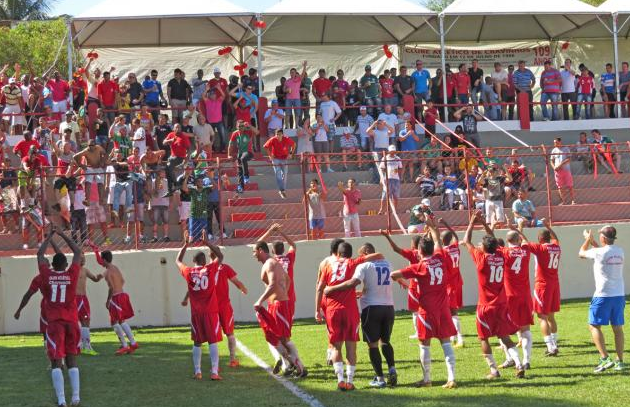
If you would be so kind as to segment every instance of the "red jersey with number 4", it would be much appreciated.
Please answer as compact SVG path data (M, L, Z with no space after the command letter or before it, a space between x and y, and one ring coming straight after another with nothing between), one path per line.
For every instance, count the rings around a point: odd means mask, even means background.
M218 267L217 263L211 263L204 266L187 267L181 271L182 277L186 280L188 287L191 309L191 314L214 312L218 312L217 298L216 293L216 275Z
M512 246L501 248L502 253L505 261L505 271L504 275L505 281L505 290L507 296L526 297L530 296L529 266L531 251L527 245L521 246Z
M39 265L40 279L40 285L39 289L45 299L42 304L43 313L49 323L58 320L69 322L78 322L78 316L75 299L76 288L79 276L80 266L78 263L73 263L67 270L58 272L45 265Z
M558 284L559 281L558 276L559 262L560 264L561 249L555 240L550 243L545 243L541 244L537 243L528 243L527 246L536 257L535 286L543 286L549 284Z
M505 262L501 252L494 254L485 253L484 251L475 247L469 250L476 266L478 278L478 288L479 294L478 305L487 306L495 306L505 304L506 300L503 278Z
M420 294L419 299L420 308L425 311L440 310L446 306L448 309L449 300L447 294L447 286L448 276L450 272L450 261L446 258L446 254L441 250L437 250L431 256L425 257L418 263L409 266L401 270L404 278L417 281L418 289Z
M321 277L327 286L335 286L352 279L357 266L365 261L363 256L354 259L342 258L331 259L324 269ZM354 287L349 289L338 291L325 296L325 308L327 312L338 309L348 309L357 308L356 296Z
M216 276L215 275L216 295L217 301L219 306L229 304L230 300L229 293L229 280L237 276L237 274L232 267L224 263L223 263L218 266Z
M285 254L274 257L282 266L285 271L289 275L290 279L290 283L288 293L289 299L292 303L296 301L296 297L294 285L294 271L295 257L296 253L292 248Z

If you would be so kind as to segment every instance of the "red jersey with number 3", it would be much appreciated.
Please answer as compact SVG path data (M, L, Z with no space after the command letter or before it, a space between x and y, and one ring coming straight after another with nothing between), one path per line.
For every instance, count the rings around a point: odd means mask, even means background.
M446 257L442 250L437 250L431 256L425 257L418 263L409 266L401 270L404 278L416 281L418 286L420 309L430 313L433 310L440 310L445 307L448 308L449 301L447 294L447 288L448 276L451 271L450 262Z
M545 243L541 244L537 243L528 243L527 246L536 257L535 286L542 286L550 284L559 284L558 272L561 253L561 248L554 239L551 243Z
M321 277L327 286L335 286L345 282L353 278L354 272L357 266L365 261L363 255L357 258L351 259L338 257L329 261L324 270ZM348 309L357 308L356 294L354 287L346 290L337 291L325 296L325 308L327 312L338 309Z
M503 305L506 301L506 297L503 279L505 262L501 252L493 254L486 253L482 250L476 247L469 250L476 266L478 278L478 290L479 292L478 305L487 306L492 306Z
M529 265L531 252L526 244L522 246L509 246L500 249L505 261L505 271L504 275L505 283L506 296L527 297L531 294L529 276Z
M232 278L236 277L237 273L233 269L232 267L223 263L218 266L216 275L215 279L216 289L215 287L216 293L217 302L219 306L230 303L229 290L229 282Z
M288 293L289 300L292 302L296 302L296 297L294 285L294 268L296 252L291 248L286 254L275 256L275 258L282 266L285 271L289 275L290 279L290 283Z
M216 292L216 283L218 263L212 263L202 266L187 267L181 271L181 275L187 282L189 294L191 310L191 314L214 312L218 312L218 308Z
M41 277L40 284L40 290L45 300L43 302L43 313L49 322L60 320L70 322L78 322L78 315L75 300L76 288L79 276L80 266L78 263L73 263L67 270L59 272L54 270L47 266L43 265L38 266Z

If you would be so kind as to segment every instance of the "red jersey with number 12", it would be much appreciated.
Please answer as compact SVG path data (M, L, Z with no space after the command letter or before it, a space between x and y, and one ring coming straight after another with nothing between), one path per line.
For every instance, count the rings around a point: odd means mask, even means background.
M529 266L531 252L526 244L522 246L510 246L501 248L505 262L505 274L504 272L506 296L526 297L530 295Z
M53 270L49 267L44 265L39 265L39 270L41 277L39 283L41 284L39 288L45 300L42 302L43 312L48 322L60 320L70 322L78 322L78 315L75 300L76 288L79 276L80 266L78 263L73 263L67 270L61 272Z
M291 248L286 254L282 255L275 256L276 260L282 265L284 270L286 271L290 278L290 283L288 293L289 300L292 302L296 302L296 297L294 285L294 270L295 258L296 252Z
M448 276L450 272L450 262L446 257L442 250L436 250L433 255L423 258L419 263L413 264L401 270L404 278L417 282L418 290L420 294L419 299L420 308L425 311L438 310L448 306L447 286Z
M484 251L475 247L469 250L472 256L476 266L478 278L478 288L479 294L478 305L485 306L498 306L506 303L506 298L503 280L505 261L500 251L495 254L484 253Z
M351 259L338 257L330 260L323 271L321 278L326 284L326 286L335 286L345 282L353 278L354 273L357 266L365 261L363 255L357 258ZM349 289L338 291L325 296L325 307L327 311L338 309L350 309L354 308L358 310L355 291L354 287Z
M203 266L187 267L181 271L181 275L187 282L190 299L191 313L199 313L218 312L218 308L216 292L216 284L218 263L211 263Z
M535 286L543 286L549 284L558 284L559 281L558 274L561 252L561 248L553 239L551 243L545 243L541 244L537 243L528 243L527 245L536 258Z

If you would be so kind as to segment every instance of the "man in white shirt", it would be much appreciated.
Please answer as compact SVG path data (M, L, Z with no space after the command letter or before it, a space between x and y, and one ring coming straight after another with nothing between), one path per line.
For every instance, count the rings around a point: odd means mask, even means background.
M321 102L319 106L319 111L324 121L328 128L327 134L329 145L329 150L332 154L334 146L334 138L336 130L335 124L337 120L342 115L342 111L338 104L335 101L331 100L329 94L324 94L321 98Z
M81 135L79 126L77 122L73 120L74 113L71 109L65 113L65 121L60 123L59 128L59 134L64 134L66 128L72 129L72 136L75 142L79 145L81 144Z
M562 138L558 137L554 139L554 146L550 156L550 162L551 166L554 171L554 176L555 180L561 200L561 205L567 205L567 191L570 198L571 205L575 205L575 197L573 185L573 180L570 165L571 150L567 147L562 147Z
M567 58L564 64L564 68L561 72L562 85L561 86L561 102L571 102L571 105L562 105L563 113L563 120L569 120L569 106L571 107L572 113L572 118L576 119L576 104L577 99L576 84L576 72L571 68L572 61Z
M197 144L202 148L207 145L213 145L215 133L213 128L210 124L206 122L205 116L199 114L198 119L198 124L195 126L193 126L193 133L195 137Z
M393 282L390 278L391 267L388 261L383 259L364 263L356 267L353 278L337 286L328 286L324 291L326 295L335 291L352 289L363 283L363 291L360 299L361 313L361 324L363 335L363 340L368 344L370 360L376 376L369 386L383 388L388 384L392 386L397 385L397 374L395 366L394 351L390 343L395 317L392 287ZM376 252L374 246L366 242L359 250L359 255L368 255ZM378 348L380 342L382 354L385 358L389 369L388 383L385 382L382 366L381 353Z
M380 113L377 120L381 120L391 127L395 129L397 125L398 121L396 114L392 112L392 108L391 105L384 105L384 111ZM395 138L397 134L395 131L389 138ZM390 139L390 144L392 141Z
M133 148L138 148L139 152L138 157L145 154L147 149L146 137L146 133L145 129L141 126L140 119L134 118L131 124L131 130L133 134L132 138Z
M613 367L616 372L626 370L623 360L624 338L623 328L624 322L625 294L623 273L624 259L624 252L622 248L614 244L616 239L616 229L608 224L599 231L599 242L601 246L595 241L592 230L584 230L585 241L581 247L579 253L580 258L592 259L594 263L593 267L595 284L595 290L589 310L589 323L593 341L600 355L600 362L593 372L600 373ZM615 348L617 355L617 359L614 363L606 350L605 339L600 326L611 324L615 339ZM589 245L594 247L589 249Z
M380 164L380 169L383 176L383 184L387 183L387 194L390 199L393 199L394 209L395 211L398 207L398 200L400 196L400 176L403 166L402 161L396 154L396 148L393 144L388 147L388 153L386 157L384 157Z
M283 122L285 115L284 111L281 109L279 109L279 105L277 99L273 99L271 103L272 104L271 109L269 109L265 112L264 119L268 129L268 134L275 134L275 131L283 128Z
M501 63L497 62L494 65L494 69L490 75L493 87L495 92L499 97L499 101L504 102L507 100L507 93L509 85L508 80L508 72L503 68ZM506 108L505 104L501 106L501 115L502 119L505 119Z

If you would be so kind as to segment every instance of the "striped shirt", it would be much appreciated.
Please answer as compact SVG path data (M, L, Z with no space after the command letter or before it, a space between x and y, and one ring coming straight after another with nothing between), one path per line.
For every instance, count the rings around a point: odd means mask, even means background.
M560 73L556 68L552 68L543 71L541 75L540 85L543 93L561 93L562 78Z
M523 70L525 71L515 70L513 74L513 80L514 86L518 89L528 91L526 90L530 90L530 84L535 81L535 77L531 70L527 69Z

